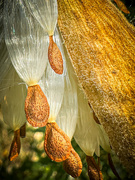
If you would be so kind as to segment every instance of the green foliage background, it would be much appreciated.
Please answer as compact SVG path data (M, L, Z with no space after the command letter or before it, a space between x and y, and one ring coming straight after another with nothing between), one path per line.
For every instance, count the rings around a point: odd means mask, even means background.
M44 144L44 136L45 128L34 128L29 125L27 125L27 131L26 138L22 139L21 140L21 144L22 146L21 151L19 156L15 161L11 162L8 161L8 154L12 140L13 136L13 131L11 131L1 120L0 122L0 180L7 180L12 179L17 180L15 179L22 180L70 180L75 179L70 176L63 170L62 163L57 163L50 160L46 155L44 151L43 142ZM117 179L112 172L110 167L109 166L107 158L108 157L106 152L105 151L101 149L101 166L104 180L115 180ZM112 152L112 158L116 168L122 180L135 180L135 176L131 176L131 175L127 173L123 166L120 163L118 157L114 154L116 153ZM88 180L87 167L86 159L85 155L81 150L74 140L72 140L72 144L74 148L78 153L80 156L82 160L83 165L83 169L81 175L78 179L79 180ZM125 15L131 24L135 25L135 1L133 0L123 0L123 1L126 5L128 9L131 13L129 15ZM94 156L96 160L97 160L97 156Z

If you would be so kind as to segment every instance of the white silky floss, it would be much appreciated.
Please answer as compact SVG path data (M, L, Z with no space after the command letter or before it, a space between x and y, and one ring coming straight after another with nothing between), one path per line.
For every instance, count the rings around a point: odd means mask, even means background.
M64 91L64 96L61 108L56 121L59 127L67 134L71 141L74 134L78 117L78 108L77 91L77 81L76 77L74 73L74 71L69 58L68 57L67 53L65 54L66 60L66 65L67 71L66 75L64 79L65 84Z
M10 88L6 91L6 95L4 96L2 101L1 102L1 107L3 116L3 120L11 129L15 131L19 129L20 129L21 125L22 127L26 121L26 119L24 109L24 104L26 96L26 86L23 84L19 84L15 82L20 82L21 80L15 70L13 69L14 73L13 71L12 81L13 83Z
M16 84L17 86L18 83L22 83L22 81L17 82L17 80L15 83L14 78L13 80L15 70L11 62L10 68L9 66L7 73L5 70L5 75L4 73L3 77L0 82L0 102L1 102L3 98L6 94L6 93L9 89L10 88L14 85Z
M88 102L84 95L84 93L78 88L78 99L79 113L79 117L77 123L76 130L74 136L75 139L77 143L84 152L85 154L92 157L95 152L97 156L100 156L100 145L105 151L109 152L111 151L109 141L109 139L103 128L103 126L96 123L93 117L93 112L90 108L88 104Z
M29 86L36 85L41 78L43 74L47 64L47 55L48 51L47 44L47 36L44 32L42 28L37 21L33 18L24 5L22 0L5 0L4 11L4 15L5 35L7 47L9 52L12 63L21 79Z
M24 0L28 8L31 13L37 20L43 28L45 32L47 32L49 36L51 36L55 33L54 32L57 22L58 13L57 6L57 0Z
M4 4L4 3L3 1L0 5L1 6L2 6L0 9L0 25L1 29L0 34L0 85L2 81L4 77L5 77L9 70L11 65L11 61L10 61L8 52L5 42L4 26L3 21L3 8L2 8Z

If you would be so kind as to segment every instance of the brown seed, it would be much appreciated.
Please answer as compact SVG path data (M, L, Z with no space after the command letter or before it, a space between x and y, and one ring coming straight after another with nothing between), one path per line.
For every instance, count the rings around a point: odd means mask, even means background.
M70 175L75 178L80 176L80 175L82 171L82 164L81 160L79 156L72 147L70 154L68 158L69 159L66 159L63 163L63 167L66 172Z
M49 110L50 110L48 102L46 97L41 89L39 85L35 85L33 86L29 86L28 89L27 96L25 102L25 110L27 121L34 127L41 127L45 126L49 117Z
M55 122L51 123L47 123L45 135L44 147L45 151L49 158L53 160L53 161L60 162L66 160L69 156L71 149L71 143L69 138L58 126Z
M10 149L9 157L8 157L10 161L14 161L12 160L16 159L16 156L17 158L20 152L21 145L20 140L20 129L19 129L15 131L14 132L14 136Z
M53 36L49 36L49 44L48 53L48 57L50 64L52 68L55 72L56 73L58 74L62 74L63 72L63 61L61 53L57 45L53 40Z
M20 132L20 137L23 138L26 136L26 122L22 127L21 125Z
M86 156L86 160L88 165L88 171L89 179L94 180L103 180L102 173L99 166L97 165L93 157L91 156Z

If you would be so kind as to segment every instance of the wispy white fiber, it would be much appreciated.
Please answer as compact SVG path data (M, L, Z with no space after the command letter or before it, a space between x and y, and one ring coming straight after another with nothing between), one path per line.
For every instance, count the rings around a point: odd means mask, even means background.
M47 55L48 51L47 44L47 36L37 21L33 18L24 5L22 0L5 0L4 13L4 18L5 35L7 47L10 55L11 60L16 70L19 75L23 80L25 82L29 85L35 85L41 78L43 74L47 64Z
M1 107L3 116L3 120L11 129L15 131L21 127L26 121L26 119L24 109L24 104L26 96L26 86L23 84L19 84L21 85L14 83L20 81L20 79L18 75L15 70L12 77L13 83L10 88L6 91L6 95L4 96L2 101L1 102Z
M11 66L11 62L9 57L7 48L5 42L4 31L3 16L4 18L3 13L4 1L0 2L0 84L2 80L9 70L10 66Z
M20 78L16 80L18 81L16 81L14 80L14 76L15 70L11 62L11 65L8 70L6 73L5 71L5 75L3 75L1 80L0 83L0 103L1 101L6 94L6 93L9 89L10 88L14 85L17 84L15 85L22 84L22 80Z
M48 62L47 67L47 68L42 78L42 79L39 84L41 84L40 85L48 100L48 101L50 108L50 115L48 121L53 122L51 121L55 121L61 107L61 106L63 99L64 89L64 85L65 67L65 59L64 62L64 73L61 75L55 73ZM62 45L62 41L61 41L59 33L57 29L56 28L54 36L54 40L57 44L62 53L62 57L64 58L64 55ZM48 39L48 45L49 43L49 37Z
M57 22L58 13L57 6L57 0L25 0L25 2L32 15L34 16L43 28L45 32L47 32L49 35L50 36L54 34L55 27Z
M64 91L64 95L62 105L56 121L59 127L68 135L71 140L74 134L78 117L78 107L77 90L77 80L75 76L74 71L69 58L66 52L65 53L66 65L67 71L65 72L67 72L64 80L65 84Z
M59 75L54 72L49 63L48 62L47 68L43 77L39 84L40 84L41 87L47 98L50 108L50 113L48 121L51 122L55 121L61 107L62 102L63 98L64 88L64 77L63 75Z
M110 152L110 148L109 139L102 126L102 125L97 124L93 118L93 112L90 108L88 104L88 102L84 95L82 91L78 87L78 99L79 113L79 117L77 123L76 130L74 136L74 137L76 141L80 147L85 153L85 154L92 157L95 152L97 156L100 156L100 146L102 146L102 148L108 152Z

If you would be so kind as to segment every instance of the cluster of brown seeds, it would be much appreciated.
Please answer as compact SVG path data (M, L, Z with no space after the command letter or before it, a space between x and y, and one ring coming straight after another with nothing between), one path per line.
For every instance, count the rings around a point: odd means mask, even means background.
M59 127L56 122L51 122L53 123L47 123L45 135L44 148L46 153L51 160L58 162L63 162L63 167L65 171L73 177L79 177L82 171L82 164L81 160L79 156L75 151L72 146L69 138Z
M40 86L36 84L37 85L30 86L28 87L27 96L25 102L25 112L27 120L33 127L42 127L46 126L45 138L44 143L44 148L46 153L51 160L58 162L63 162L63 166L66 172L72 176L75 177L81 176L80 175L82 171L82 163L80 158L78 154L76 153L71 144L70 138L60 129L56 122L48 122L49 115L50 111L50 108L47 99ZM54 71L58 74L62 74L63 72L63 62L61 53L58 47L54 41L53 40L53 36L49 36L49 40L48 57L50 65ZM20 139L20 137L25 137L25 131L26 123L25 125L21 127L21 128L14 132L14 138L11 147L9 156L9 160L11 161L15 159L19 154L21 146Z

